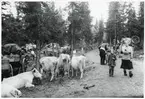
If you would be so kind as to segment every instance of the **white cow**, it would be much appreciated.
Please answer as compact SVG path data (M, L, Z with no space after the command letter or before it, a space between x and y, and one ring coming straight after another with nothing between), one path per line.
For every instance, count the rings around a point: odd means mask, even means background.
M42 74L44 70L45 71L50 71L51 73L51 77L50 81L52 81L54 77L55 73L55 71L57 63L57 57L51 56L47 57L43 57L39 60L40 62L41 67L42 65L41 72Z
M14 97L12 98L18 98L22 95L21 91L14 87L8 84L2 83L1 86L1 97L10 97L8 98L12 97L10 98Z
M72 59L70 63L72 67L72 77L73 75L73 71L74 73L73 69L78 70L79 69L81 73L80 79L83 78L83 74L85 66L86 57L82 55L78 56L76 55L76 51L73 51L73 54ZM76 72L76 77L77 75L77 70Z
M42 76L36 68L35 68L32 70L27 72L21 73L15 76L7 78L4 78L4 80L2 82L6 84L8 84L18 89L24 87L34 87L34 85L32 83L34 77L36 77L42 79Z
M62 70L62 67L66 76L67 73L69 78L70 63L70 55L68 54L60 54L59 58L58 59L56 71L57 74L59 74L61 68Z

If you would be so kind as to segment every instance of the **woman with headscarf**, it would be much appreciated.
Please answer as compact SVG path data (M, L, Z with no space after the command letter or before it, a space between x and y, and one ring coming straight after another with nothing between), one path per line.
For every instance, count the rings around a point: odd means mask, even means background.
M132 71L133 67L132 61L131 61L133 57L133 47L131 46L128 45L130 44L123 44L121 47L122 60L121 67L122 68L124 72L124 76L127 76L127 74L126 70L130 71L129 72L129 77L132 77L133 75Z

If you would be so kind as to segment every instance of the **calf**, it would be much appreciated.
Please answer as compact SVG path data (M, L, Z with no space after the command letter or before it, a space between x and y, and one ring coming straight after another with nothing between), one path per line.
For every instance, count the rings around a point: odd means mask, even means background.
M70 61L70 55L66 54L60 54L59 58L58 59L57 66L56 70L57 74L60 74L60 72L64 73L62 75L66 74L64 75L68 74L68 78L69 77L70 63L69 65Z
M22 95L21 91L14 87L8 84L4 83L2 83L1 86L1 97L12 97L10 98L14 97L12 98L18 98Z
M73 75L73 71L74 73L73 69L78 70L76 69L79 69L81 73L80 80L83 76L83 73L85 65L86 57L82 55L78 56L77 57L73 51L73 54L72 59L70 63L72 67L72 77ZM76 72L76 77L77 75L77 71Z
M48 56L50 57L42 57L40 60L40 65L42 66L41 69L41 73L43 73L43 71L50 71L51 73L51 77L50 81L52 81L54 77L55 73L55 71L57 63L57 57L52 56L54 57Z
M8 84L14 87L20 89L18 88L27 87L34 87L34 85L32 83L34 77L36 77L42 79L42 76L36 68L33 69L33 70L26 72L22 73L12 77L6 78L3 79L3 83Z

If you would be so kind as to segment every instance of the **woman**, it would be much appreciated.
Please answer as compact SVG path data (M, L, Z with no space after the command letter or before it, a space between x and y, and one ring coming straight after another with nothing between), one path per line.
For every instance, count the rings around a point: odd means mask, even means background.
M121 68L122 68L124 72L124 76L127 76L127 74L126 70L130 71L129 72L129 77L132 77L133 75L132 71L133 67L132 61L131 60L133 57L133 47L131 46L128 45L130 44L123 44L121 48L122 60Z

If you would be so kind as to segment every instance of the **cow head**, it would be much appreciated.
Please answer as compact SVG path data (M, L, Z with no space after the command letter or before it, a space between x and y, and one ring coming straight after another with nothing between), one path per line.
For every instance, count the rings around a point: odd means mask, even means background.
M68 63L69 61L69 56L68 58L67 54L62 54L61 53L60 58L62 61L62 63Z
M32 72L34 76L34 77L42 79L42 75L35 67L32 71Z
M16 89L17 90L13 90L9 93L14 97L19 98L21 95L22 97L22 95L21 91L20 91Z

